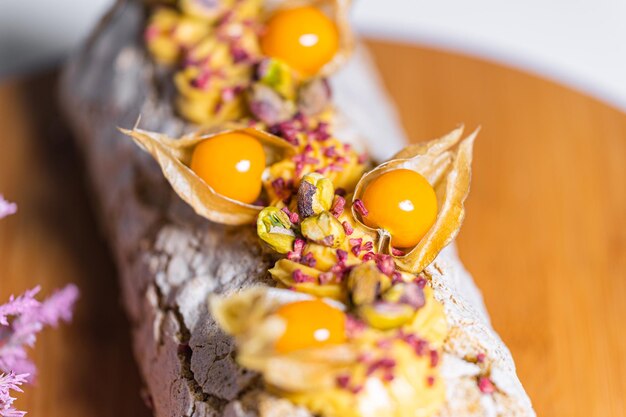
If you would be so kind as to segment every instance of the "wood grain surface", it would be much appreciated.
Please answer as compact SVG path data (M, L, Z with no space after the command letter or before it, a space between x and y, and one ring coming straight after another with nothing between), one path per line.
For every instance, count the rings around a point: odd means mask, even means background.
M495 327L514 354L520 376L540 416L626 416L626 233L626 115L576 92L522 72L467 57L427 49L377 42L369 42L391 96L395 99L410 137L417 141L437 136L462 122L472 129L481 124L482 131L476 146L472 191L468 204L467 219L458 240L462 258L482 290ZM17 401L34 416L58 417L97 416L149 416L140 398L141 385L131 355L127 325L119 304L115 269L90 207L90 197L79 157L56 109L54 74L7 81L0 83L0 192L20 205L18 214L0 222L0 300L41 283L45 294L67 282L77 282L83 293L72 325L43 333L33 354L40 368L39 382Z

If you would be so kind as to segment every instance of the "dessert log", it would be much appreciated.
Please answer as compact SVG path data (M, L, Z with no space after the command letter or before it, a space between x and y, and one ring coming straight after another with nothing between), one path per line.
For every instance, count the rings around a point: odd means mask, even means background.
M529 400L517 377L510 353L491 327L479 292L457 257L453 242L465 215L464 203L470 188L472 152L478 130L466 134L461 126L438 138L407 146L399 125L363 47L356 42L348 24L349 1L178 0L158 2L118 1L64 71L61 92L65 112L77 135L96 193L102 222L119 266L124 305L131 322L135 354L146 386L146 398L156 416L357 416L535 416Z

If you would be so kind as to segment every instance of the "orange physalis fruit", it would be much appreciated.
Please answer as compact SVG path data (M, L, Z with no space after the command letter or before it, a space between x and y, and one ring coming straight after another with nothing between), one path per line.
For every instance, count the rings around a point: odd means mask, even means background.
M362 201L367 211L367 215L362 216L364 223L370 227L386 229L391 235L391 242L393 246L404 248L415 246L429 230L436 220L438 209L437 198L434 189L423 176L414 171L406 169L396 169L384 173L367 185L362 197Z
M306 76L313 76L327 63L332 59L339 49L339 34L335 23L319 9L311 6L302 6L278 11L268 21L264 33L261 37L260 42L261 50L265 55L279 59L285 62L295 70Z
M307 348L313 348L342 343L346 340L345 324L346 318L342 311L320 300L306 300L286 304L280 307L275 313L286 322L285 331L276 343L275 347L277 351L284 353Z
M226 197L245 203L253 203L260 195L262 184L262 175L265 168L265 152L260 142L249 134L238 132L231 132L214 136L201 142L194 148L190 167L196 174L218 193Z

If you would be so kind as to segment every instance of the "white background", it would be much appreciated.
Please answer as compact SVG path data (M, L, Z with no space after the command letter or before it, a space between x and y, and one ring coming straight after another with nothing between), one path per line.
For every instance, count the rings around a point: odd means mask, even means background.
M353 16L356 28L364 35L430 45L483 57L528 70L548 77L586 92L626 110L626 0L360 0L355 0ZM0 76L31 69L57 62L86 35L99 16L111 4L113 0L0 0Z

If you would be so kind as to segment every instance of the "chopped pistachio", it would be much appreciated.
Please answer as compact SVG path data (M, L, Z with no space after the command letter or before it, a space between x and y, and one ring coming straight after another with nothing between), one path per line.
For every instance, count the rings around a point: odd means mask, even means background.
M276 251L283 254L292 250L295 236L289 216L283 211L275 207L265 207L259 214L257 221L257 233L260 238Z
M298 108L304 115L316 115L322 112L329 106L331 98L331 90L327 80L324 78L316 78L300 86L298 93Z
M259 82L269 87L286 99L291 100L295 97L295 85L291 68L285 63L280 60L273 58L269 58L264 60L257 66L257 75L259 78Z
M382 330L386 330L399 327L411 320L415 314L414 310L410 305L391 303L383 301L380 301L373 304L365 305L359 308L358 312L359 316L367 322L372 327Z
M269 125L272 125L289 120L295 113L295 107L292 102L284 100L275 90L263 84L257 83L251 86L248 91L248 99L249 109L257 119Z
M334 197L334 187L331 180L318 173L310 173L303 176L298 192L298 211L302 217L309 217L331 209Z
M345 239L345 233L342 225L333 215L326 211L325 211L317 215L306 218L301 223L301 233L308 239L316 243L326 246L335 248L340 246Z
M347 285L352 301L355 306L360 306L373 303L378 299L380 295L388 289L391 284L390 278L381 273L374 262L367 262L358 265L352 269L348 277Z
M425 298L424 293L417 283L409 282L404 283L399 283L395 285L382 295L383 300L389 302L402 304L410 306L415 310L416 310L424 306L425 302Z

